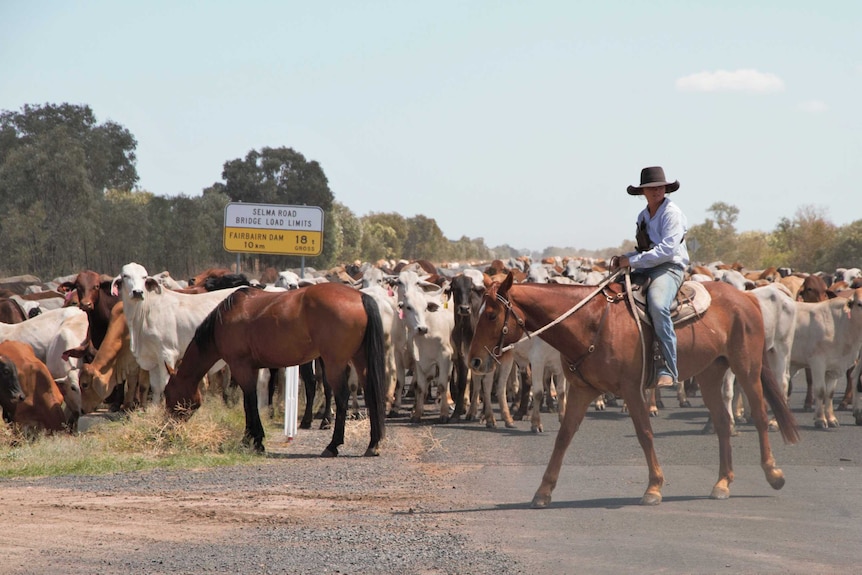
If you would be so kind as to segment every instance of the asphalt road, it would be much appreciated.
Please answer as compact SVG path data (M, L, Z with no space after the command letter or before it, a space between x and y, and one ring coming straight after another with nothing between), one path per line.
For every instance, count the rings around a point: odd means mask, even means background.
M457 444L468 443L474 469L462 475L456 488L469 490L474 505L440 513L458 519L461 530L468 530L477 543L495 546L516 557L527 573L859 573L862 536L862 427L857 427L850 412L836 412L842 427L830 430L814 429L812 413L803 413L801 391L790 398L803 438L798 445L784 445L778 433L770 433L774 455L787 480L779 492L769 486L759 465L759 446L753 425L743 425L732 441L735 478L728 501L708 499L718 471L718 446L716 436L702 434L707 412L698 396L690 408L679 408L673 398L653 421L658 456L666 478L661 505L652 507L638 504L647 484L647 467L629 418L617 408L588 414L570 447L549 509L531 510L528 505L540 482L559 425L555 417L544 417L545 434L531 435L528 422L516 422L518 428L487 430L472 423L433 427L442 448L427 456L443 463L463 449Z

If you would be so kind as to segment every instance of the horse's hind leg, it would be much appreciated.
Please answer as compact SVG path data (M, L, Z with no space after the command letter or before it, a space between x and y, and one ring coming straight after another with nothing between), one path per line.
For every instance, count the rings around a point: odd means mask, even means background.
M770 445L768 429L768 419L761 381L760 382L760 373L749 377L737 376L737 383L741 385L743 391L748 398L752 417L757 431L760 444L761 460L761 465L768 483L775 489L781 489L785 482L784 474L777 466Z
M332 439L330 443L321 454L322 457L334 457L338 455L338 447L344 443L344 439L345 425L350 392L347 382L348 373L346 367L340 371L337 382L332 388L332 393L334 397L336 406L336 413Z
M543 476L541 483L532 500L531 508L544 508L548 506L551 500L551 494L557 483L565 453L581 423L592 401L598 396L599 392L592 388L578 386L568 388L571 393L564 418L562 422L556 438L552 454Z

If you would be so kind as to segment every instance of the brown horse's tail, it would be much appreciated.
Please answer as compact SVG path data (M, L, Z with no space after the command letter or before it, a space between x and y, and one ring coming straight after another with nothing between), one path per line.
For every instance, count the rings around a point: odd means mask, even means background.
M784 395L781 391L778 383L768 361L768 354L766 349L764 349L761 373L761 379L764 396L771 408L774 416L779 426L780 432L785 443L792 444L798 443L800 439L798 425Z
M367 322L364 337L367 371L366 378L365 399L373 434L375 426L379 431L378 441L385 436L385 408L386 386L384 365L385 360L384 334L381 316L376 302L373 297L365 293L361 293L363 305L367 316Z

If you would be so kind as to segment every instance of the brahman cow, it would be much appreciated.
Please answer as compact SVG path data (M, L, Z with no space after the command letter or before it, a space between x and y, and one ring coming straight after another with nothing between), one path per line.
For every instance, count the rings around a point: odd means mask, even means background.
M454 349L452 343L452 332L454 328L454 315L453 310L440 287L420 280L415 271L402 271L397 282L398 305L403 314L408 333L408 349L412 349L415 355L414 381L415 391L415 405L411 418L412 422L419 423L424 413L425 399L430 387L435 386L438 391L438 398L440 402L440 422L448 422L450 417L448 400L450 376L453 368Z
M168 369L176 369L197 328L206 316L226 297L238 288L232 288L199 294L186 294L164 289L156 280L148 275L146 269L139 264L133 262L123 266L121 274L112 281L112 292L121 294L127 324L129 329L131 350L141 368L149 372L153 403L160 403L169 377ZM209 373L214 375L224 367L224 361L217 361Z
M802 368L810 368L815 406L815 426L819 428L838 427L838 421L833 412L832 400L837 382L855 363L862 348L862 288L856 288L850 298L837 298L815 303L797 302L797 320L791 356L791 375Z

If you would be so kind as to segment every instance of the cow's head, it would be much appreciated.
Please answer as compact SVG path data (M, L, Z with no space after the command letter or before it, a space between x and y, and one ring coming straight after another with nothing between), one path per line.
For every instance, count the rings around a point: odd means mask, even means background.
M112 280L111 289L111 293L119 296L121 292L124 300L143 300L147 291L154 291L161 294L161 287L157 280L149 276L146 269L139 264L132 262L122 267L121 274Z
M17 367L13 361L7 357L0 355L0 404L4 411L4 415L10 419L14 413L17 404L24 401L25 397L20 384Z

